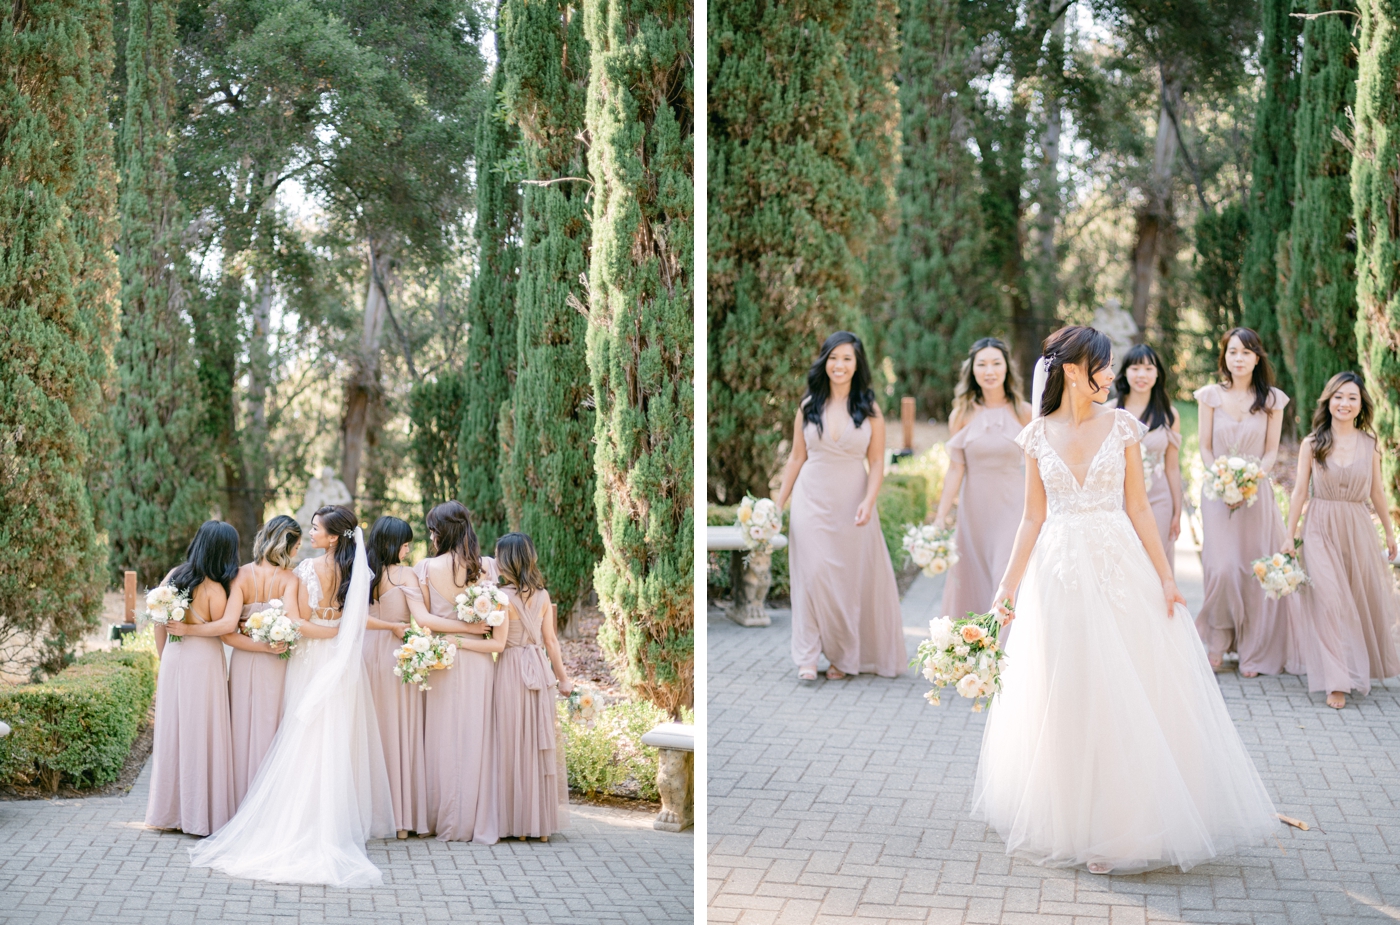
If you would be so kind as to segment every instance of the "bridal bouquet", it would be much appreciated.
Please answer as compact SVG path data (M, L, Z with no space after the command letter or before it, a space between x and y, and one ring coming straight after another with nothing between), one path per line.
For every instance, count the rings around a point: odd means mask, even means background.
M1265 474L1257 458L1234 455L1217 457L1212 465L1207 469L1203 483L1203 493L1207 499L1222 500L1232 512L1242 506L1252 506L1258 498L1259 486Z
M404 684L417 684L421 692L431 689L427 681L431 670L449 669L454 665L457 648L455 644L420 627L411 619L409 629L405 630L402 645L396 653L397 664L392 673Z
M1267 597L1271 599L1278 599L1296 591L1298 587L1310 582L1295 551L1294 554L1277 553L1252 561L1252 568L1255 576L1263 588ZM1295 539L1295 550L1299 544Z
M180 592L172 586L164 584L148 590L146 597L146 610L140 615L152 622L163 626L173 622L181 622L190 607L190 597L188 592ZM167 637L170 642L178 641L183 637L172 634Z
M491 627L499 626L506 620L507 595L491 582L480 582L468 587L455 598L457 618L466 623L484 622Z
M243 632L251 639L268 645L285 644L286 648L277 656L281 659L288 659L301 636L297 626L287 614L283 602L275 598L270 600L267 609L250 615L243 628Z
M781 513L774 502L769 498L756 499L746 494L737 511L735 526L740 527L746 547L750 550L768 547L774 537L781 531L782 521Z
M950 528L939 530L930 525L906 524L902 545L910 560L920 567L925 575L932 577L944 573L958 561L957 549L953 539L954 530Z
M969 614L969 618L955 621L946 615L930 622L930 639L920 643L911 667L922 668L921 672L935 687L924 696L931 704L939 705L942 687L952 685L961 697L973 699L973 712L980 712L1001 687L1001 663L1005 655L996 643L1000 625L999 616L994 612L985 614Z

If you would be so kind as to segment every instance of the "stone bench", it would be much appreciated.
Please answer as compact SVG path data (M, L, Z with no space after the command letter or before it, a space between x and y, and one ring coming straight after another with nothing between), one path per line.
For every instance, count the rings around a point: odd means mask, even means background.
M726 616L738 625L748 627L761 627L770 625L770 619L763 605L772 582L771 567L771 552L752 551L741 557L742 569L731 569L731 575L735 577L731 589L731 602L725 609ZM745 551L746 547L742 529L736 526L707 526L707 551ZM779 534L771 540L771 549L783 549L789 544L786 536Z
M656 726L642 737L643 744L657 748L659 752L657 785L663 807L653 823L654 829L670 832L681 832L694 824L694 762L695 734L693 725L668 722Z

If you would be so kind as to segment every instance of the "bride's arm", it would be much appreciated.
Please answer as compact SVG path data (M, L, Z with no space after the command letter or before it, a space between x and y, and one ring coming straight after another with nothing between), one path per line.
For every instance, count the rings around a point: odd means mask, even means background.
M1185 600L1176 586L1169 561L1161 542L1157 524L1147 497L1142 467L1142 452L1135 443L1125 447L1126 468L1124 490L1126 511L1162 583L1168 618L1173 616L1174 605L1178 603L1185 605Z
M1009 601L1014 603L1019 586L1029 562L1030 556L1046 517L1047 507L1047 498L1036 459L1026 453L1025 460L1026 478L1025 501L1022 519L1017 531L1010 559L1003 577L992 602L992 610L1001 612L1005 616L1004 625L1014 619L1014 612L1002 607L1002 601Z

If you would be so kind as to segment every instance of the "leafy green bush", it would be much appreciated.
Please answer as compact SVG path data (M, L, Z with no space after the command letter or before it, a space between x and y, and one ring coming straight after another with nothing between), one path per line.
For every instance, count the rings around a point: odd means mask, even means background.
M658 759L657 749L642 744L641 738L655 726L669 719L664 711L645 701L621 702L603 708L590 724L570 717L566 703L561 701L558 708L563 730L569 789L589 796L606 795L655 801L659 798L656 782ZM682 709L682 721L694 724L693 711Z
M901 562L904 556L902 543L906 524L921 523L927 519L929 512L928 482L924 475L893 473L885 477L877 500L882 532L893 563Z
M83 656L57 676L43 683L24 685L0 691L0 719L12 726L12 734L0 740L0 781L13 786L38 782L51 793L65 780L77 788L101 786L116 780L148 712L155 692L158 664L154 651L138 643L116 651L96 651Z

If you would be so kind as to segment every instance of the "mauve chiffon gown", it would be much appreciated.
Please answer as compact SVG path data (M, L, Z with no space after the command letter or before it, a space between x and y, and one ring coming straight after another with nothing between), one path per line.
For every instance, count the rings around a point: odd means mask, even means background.
M987 612L1008 563L1024 507L1024 453L1014 440L1023 428L1009 405L979 408L967 424L945 444L950 458L966 467L958 502L955 538L958 560L948 571L940 613L960 620L969 614Z
M425 744L425 694L416 685L403 683L393 675L400 640L391 631L366 629L362 651L368 682L386 762L396 829L425 834L433 831L429 820ZM384 590L378 601L370 601L368 617L391 623L410 623L410 615L427 614L418 582L414 580ZM429 683L435 687L443 671L434 672ZM390 566L390 570L402 569L407 572L407 566Z
M810 422L804 428L808 456L797 477L792 494L789 536L789 554L792 607L792 657L799 667L817 665L819 655L824 653L832 665L846 674L872 672L885 677L899 676L908 664L896 579L876 509L865 526L855 526L855 514L865 494L867 476L866 455L873 429L868 419L856 428L843 402L830 402L825 412L822 433Z
M459 649L453 667L431 672L425 703L424 721L428 827L441 840L491 844L498 840L492 726L495 665L490 654ZM414 568L425 591L427 608L434 616L456 620L455 602L445 599L428 581L426 560ZM498 574L494 558L481 557L482 581L497 581Z
M234 648L228 662L228 680L231 720L235 809L241 804L273 740L281 719L287 661L272 653L247 651ZM266 610L269 604L263 600L242 607L239 630L252 614Z
M1353 462L1345 467L1330 459L1326 467L1313 462L1310 495L1305 511L1302 553L1303 566L1311 581L1298 590L1300 614L1294 625L1295 673L1306 674L1309 691L1369 693L1372 678L1389 678L1400 674L1400 658L1391 632L1400 614L1384 553L1365 503L1370 495L1375 439L1362 433Z
M556 696L558 683L543 644L543 620L553 618L549 595L544 591L533 593L527 601L514 588L504 588L515 614L508 622L506 647L498 659L494 695L494 726L500 837L543 837L559 832L567 820L567 780L564 768L561 734L557 727Z
M191 835L208 835L222 827L235 812L229 694L222 640L214 636L185 636L177 642L167 641L160 660L156 701L151 780L145 824L156 828L177 829ZM200 601L194 599L188 622L209 622L199 611Z
M1162 426L1150 430L1141 441L1145 474L1151 479L1147 492L1147 497L1157 524L1164 551L1174 575L1174 547L1169 539L1173 507L1170 484L1167 477L1166 456L1169 447L1181 448L1181 436L1168 426Z
M1266 475L1260 483L1258 498L1252 506L1242 506L1231 512L1222 500L1201 499L1203 535L1201 556L1204 580L1204 601L1195 624L1211 658L1217 658L1230 651L1238 652L1240 671L1275 675L1285 670L1288 660L1289 621L1298 614L1296 594L1270 601L1252 571L1251 561L1280 550L1286 542L1286 529L1269 479ZM1263 458L1269 417L1263 412L1252 413L1237 422L1222 410L1224 387L1212 384L1194 392L1198 403L1214 408L1212 446L1215 455L1239 455ZM1281 390L1271 389L1270 407L1281 412L1290 400Z

